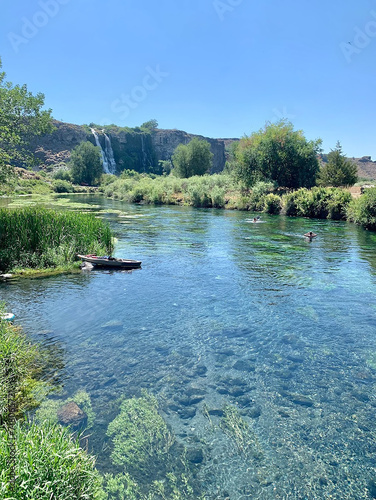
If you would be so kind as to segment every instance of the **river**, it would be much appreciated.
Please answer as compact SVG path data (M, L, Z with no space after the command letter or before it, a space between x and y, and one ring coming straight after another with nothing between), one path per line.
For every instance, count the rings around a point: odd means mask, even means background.
M83 389L89 394L95 416L88 447L98 456L97 465L101 471L110 471L107 425L119 411L116 402L120 396L139 396L141 387L158 397L162 415L183 447L201 451L196 463L197 478L208 499L357 499L376 498L376 397L376 235L349 223L263 215L260 223L252 223L253 213L184 207L134 205L82 195L79 202L108 220L117 237L114 256L142 260L142 269L126 272L99 270L68 275L18 280L0 284L0 295L25 331L56 355L56 378L62 381L63 392L53 397L62 400ZM221 427L222 411L230 404L246 422L252 441L247 452ZM302 235L311 230L319 235L311 242Z

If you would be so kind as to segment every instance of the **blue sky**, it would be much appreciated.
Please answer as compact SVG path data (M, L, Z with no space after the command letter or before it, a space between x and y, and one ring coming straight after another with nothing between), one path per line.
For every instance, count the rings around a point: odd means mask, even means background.
M8 79L14 83L26 83L31 92L44 92L46 106L51 108L56 119L79 124L91 122L135 126L155 117L161 128L175 128L210 137L240 137L259 129L267 122L286 117L310 139L322 138L324 151L329 151L339 139L347 156L371 155L376 161L376 0L263 0L107 0L2 0L0 53Z

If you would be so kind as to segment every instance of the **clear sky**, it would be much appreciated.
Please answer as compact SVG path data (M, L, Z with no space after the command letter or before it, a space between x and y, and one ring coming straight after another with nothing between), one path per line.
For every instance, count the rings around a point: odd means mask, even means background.
M287 118L310 139L323 138L323 149L328 152L340 140L347 156L371 155L376 161L376 0L106 0L2 0L0 24L0 53L8 79L14 83L26 83L31 92L44 92L46 107L51 108L56 119L78 124L95 123L135 126L155 117L161 128L175 128L210 137L240 137L259 129L267 122Z

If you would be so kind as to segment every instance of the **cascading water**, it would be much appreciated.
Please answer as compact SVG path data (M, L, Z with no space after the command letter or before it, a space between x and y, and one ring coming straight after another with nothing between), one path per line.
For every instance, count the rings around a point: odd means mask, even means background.
M104 172L108 174L116 174L116 163L114 157L113 151L109 137L103 132L105 139L105 148L103 149L99 140L98 134L94 128L91 128L91 131L95 139L95 142L98 147L100 147L103 167Z
M141 135L141 139L142 157L142 163L144 171L147 171L148 163L147 152L146 154L144 143L144 139L143 135Z
M107 159L109 169L111 174L115 174L116 172L116 164L110 139L104 132L105 142L105 148L104 152Z

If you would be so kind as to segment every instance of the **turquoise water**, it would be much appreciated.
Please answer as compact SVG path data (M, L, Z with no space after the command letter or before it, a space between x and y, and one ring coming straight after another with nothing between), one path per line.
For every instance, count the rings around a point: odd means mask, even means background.
M110 444L104 433L116 414L118 397L138 395L143 387L158 397L162 414L180 443L192 451L202 450L201 458L195 461L196 479L208 499L363 499L376 497L376 398L376 235L348 223L266 216L260 224L251 223L253 215L245 212L128 205L110 200L82 197L79 201L99 205L118 237L115 256L143 260L142 269L129 272L94 271L39 279L28 279L0 284L0 295L26 331L53 349L62 367L56 370L56 378L64 381L63 399L82 388L89 393L96 416L88 446L98 455L98 468L110 471ZM220 427L224 406L232 405L247 423L253 440L247 453ZM310 229L319 235L311 243L301 236Z

